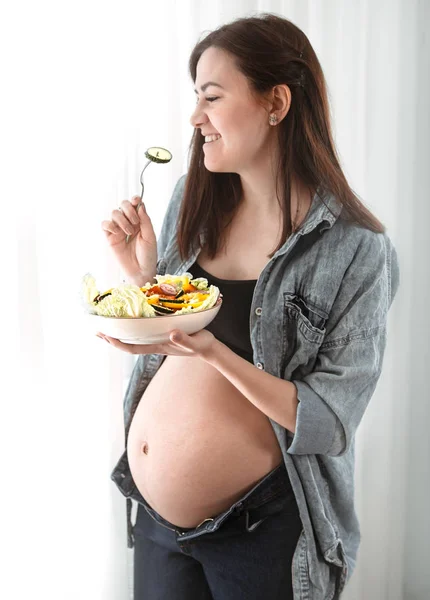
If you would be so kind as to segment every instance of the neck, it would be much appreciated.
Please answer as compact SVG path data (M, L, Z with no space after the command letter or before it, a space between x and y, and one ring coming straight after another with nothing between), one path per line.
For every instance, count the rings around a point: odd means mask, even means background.
M259 181L255 181L251 182L245 178L241 177L242 187L242 201L239 209L241 213L251 219L266 221L269 217L279 221L282 217L282 198L280 203L277 198L276 193L275 184ZM296 228L302 223L310 207L312 200L312 193L307 187L294 180L291 187L291 215L293 223L293 227Z

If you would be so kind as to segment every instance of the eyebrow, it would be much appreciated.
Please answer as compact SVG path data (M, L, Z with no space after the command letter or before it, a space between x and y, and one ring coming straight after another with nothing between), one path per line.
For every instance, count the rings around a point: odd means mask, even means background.
M211 86L220 87L218 88L225 89L221 85L215 82L210 81L208 82L207 82L201 86L201 91L204 92L205 92L208 87ZM198 92L195 88L194 91L197 95Z

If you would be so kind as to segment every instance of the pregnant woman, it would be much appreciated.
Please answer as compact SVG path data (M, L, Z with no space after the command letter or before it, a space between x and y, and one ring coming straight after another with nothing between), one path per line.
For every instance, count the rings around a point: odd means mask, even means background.
M129 282L142 286L159 274L192 274L218 286L224 297L222 309L207 328L191 336L182 333L178 316L168 343L130 346L106 337L115 349L139 355L124 400L126 447L111 476L128 501L129 547L134 547L134 600L286 600L338 598L354 569L360 535L354 504L354 436L380 376L386 340L387 314L399 284L396 252L382 225L352 192L338 163L331 133L326 85L320 64L305 34L285 18L266 14L234 21L208 34L192 51L189 64L197 105L190 119L194 129L189 170L177 182L157 240L144 204L137 210L139 196L125 201L102 224L108 243ZM136 524L130 525L131 498L137 502Z

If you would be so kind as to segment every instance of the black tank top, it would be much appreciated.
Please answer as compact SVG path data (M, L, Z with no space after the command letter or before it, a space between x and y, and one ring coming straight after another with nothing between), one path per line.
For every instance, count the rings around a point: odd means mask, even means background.
M218 278L205 271L196 261L188 270L194 278L203 277L208 280L209 285L213 284L219 288L223 296L223 304L215 319L205 328L212 333L220 341L226 345L237 354L253 364L253 352L250 339L250 326L249 321L251 304L254 290L257 280L226 280Z

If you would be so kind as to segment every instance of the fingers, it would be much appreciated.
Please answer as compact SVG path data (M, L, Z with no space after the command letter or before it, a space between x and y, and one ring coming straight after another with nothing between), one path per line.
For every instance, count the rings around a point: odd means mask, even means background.
M135 197L131 200L137 204L133 204L127 200L122 201L120 207L112 211L111 224L113 225L106 229L112 233L118 233L121 231L128 235L132 235L136 231L136 226L140 226L140 221L136 211L136 206L140 199L139 197Z
M117 235L119 234L125 236L125 235L122 229L112 221L110 221L104 220L106 221L102 221L101 226L103 230L109 238L110 235Z
M170 355L181 356L186 356L195 355L194 351L180 347L174 343L166 342L158 344L126 344L115 338L110 337L98 332L96 336L104 340L114 347L120 350L133 355L148 354Z
M134 225L139 225L139 219L136 212L136 207L140 199L140 198L135 196L132 200L137 204L133 204L127 200L122 201L121 206L121 211L117 210L112 213L118 213L122 216L122 220L126 223L128 222Z
M144 217L149 217L146 212L145 205L141 203L140 196L134 196L130 201L126 200L122 201L120 207L112 211L111 220L104 220L101 225L103 230L109 238L112 235L120 235L118 236L133 235L136 231L136 227L141 225L141 222ZM136 208L140 204L138 211Z
M118 349L131 354L166 354L166 349L165 345L157 344L150 344L146 345L138 344L127 344L120 341L118 339L107 336L99 332L96 336L108 342L112 346Z
M132 198L131 203L134 207L137 207L140 202L141 202L140 198L141 197L137 195ZM143 205L143 202L142 203Z
M138 217L138 221L140 225L145 224L146 224L146 220L147 221L152 224L149 216L147 212L146 213L146 208L144 202L140 200L140 196L136 196L132 199L131 204L136 207L135 208L137 217Z
M129 201L125 200L121 203L121 209L116 209L112 211L112 221L117 225L128 235L132 235L135 230L135 226L140 224L139 219L134 208Z

